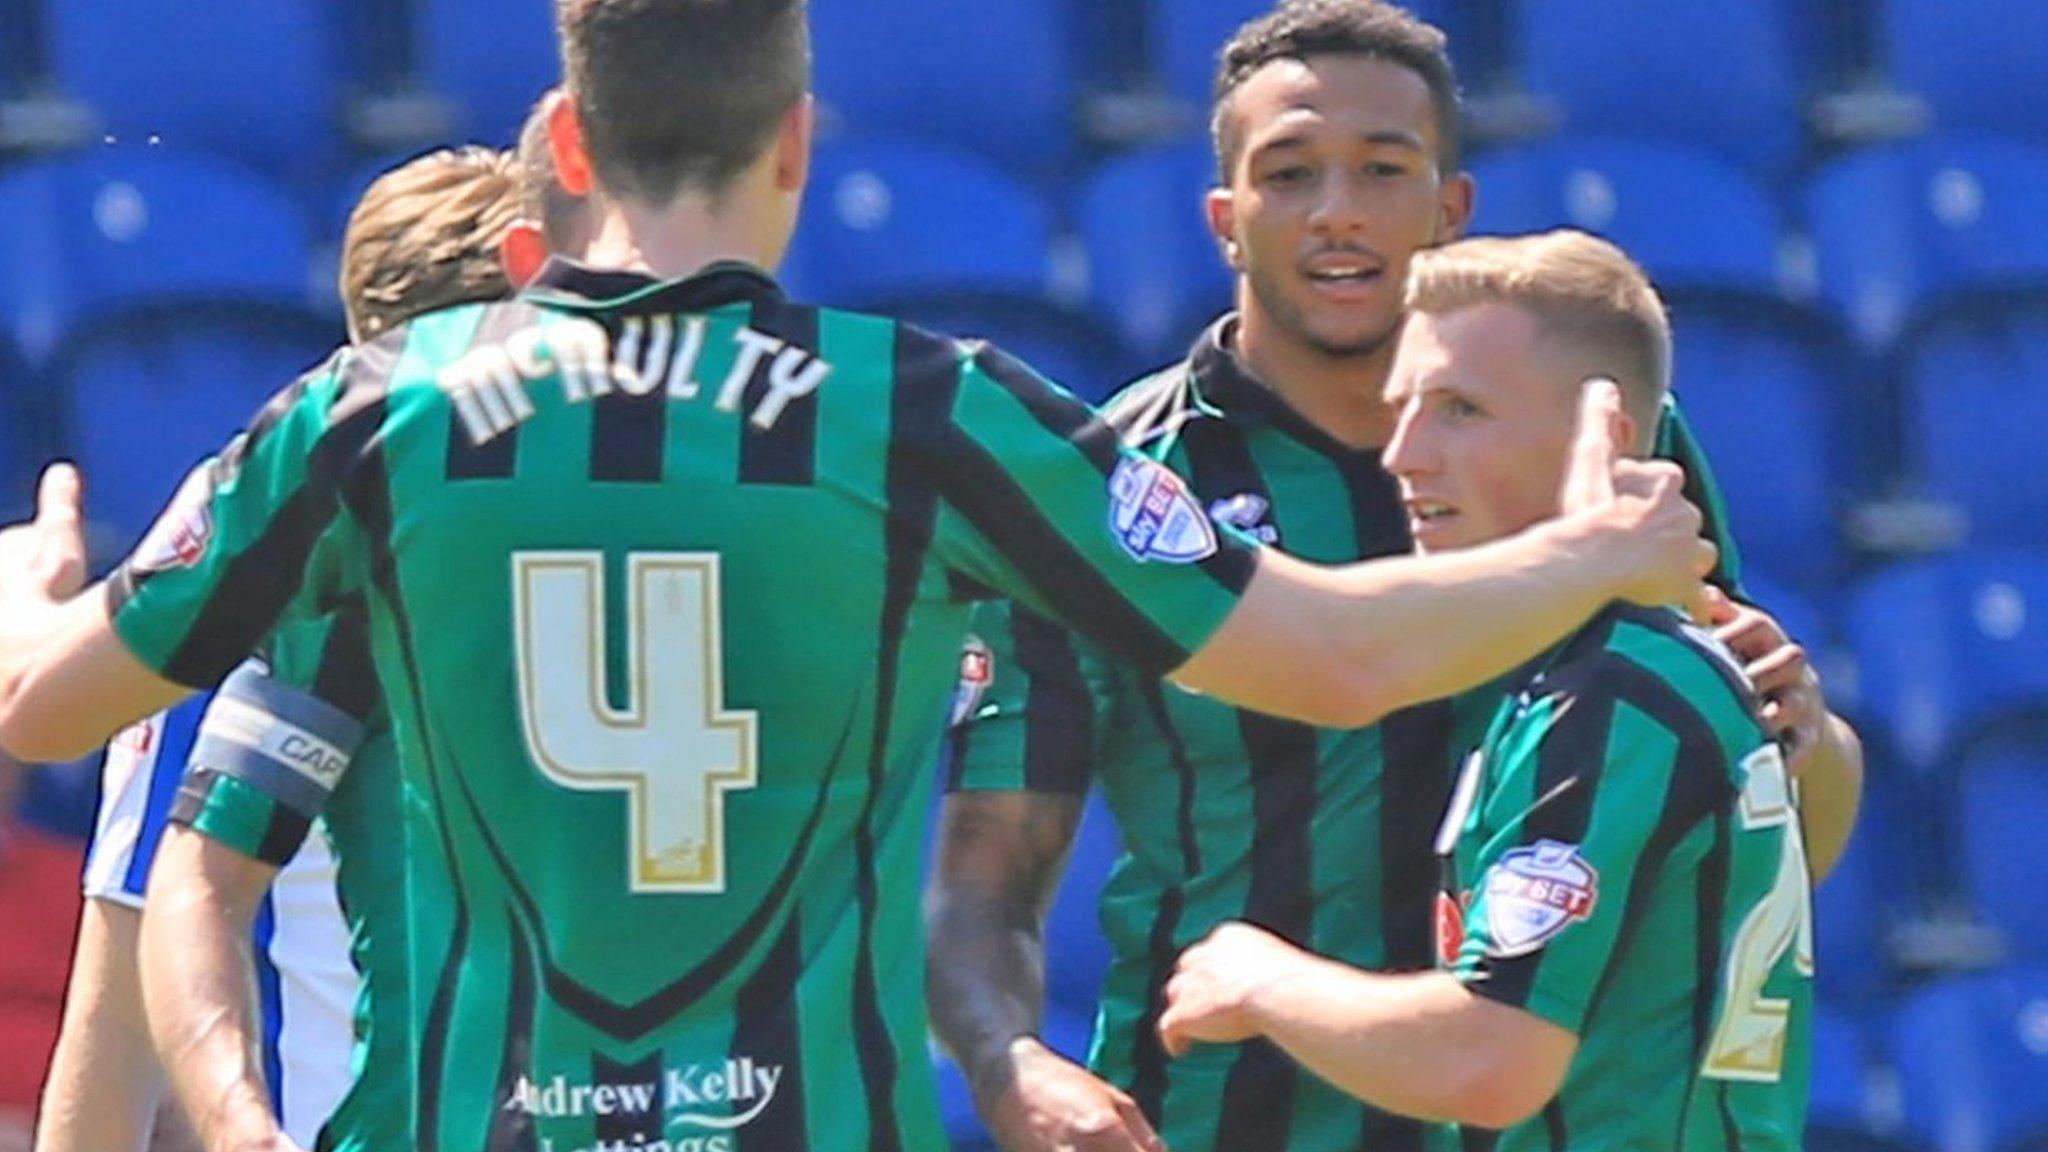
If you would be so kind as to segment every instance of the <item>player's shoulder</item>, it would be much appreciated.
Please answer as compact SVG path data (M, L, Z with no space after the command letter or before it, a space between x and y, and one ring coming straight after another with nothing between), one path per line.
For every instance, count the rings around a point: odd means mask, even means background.
M1103 418L1115 429L1127 445L1140 446L1177 431L1181 425L1202 410L1190 362L1183 360L1142 375L1111 395L1101 406Z
M1675 728L1697 724L1718 732L1755 726L1755 695L1737 660L1719 641L1675 610L1615 603L1598 615L1568 641L1541 676L1550 689L1580 698L1623 701Z

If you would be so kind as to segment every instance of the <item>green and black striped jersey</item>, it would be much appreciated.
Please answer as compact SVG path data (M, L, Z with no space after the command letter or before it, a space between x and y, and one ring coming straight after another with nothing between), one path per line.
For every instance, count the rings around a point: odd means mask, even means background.
M407 1039L418 1060L412 1135L422 1149L929 1149L943 1144L926 1058L917 877L931 762L971 601L994 594L1025 599L1154 675L1181 663L1230 613L1257 563L1250 540L1212 528L1175 477L1120 444L1086 409L1002 353L876 318L795 304L759 271L727 264L672 283L557 263L520 301L442 311L361 347L282 394L227 455L194 548L126 568L113 580L114 627L142 661L184 684L209 683L281 621L321 616L351 594L366 595L374 666L398 744L405 818L409 970Z
M1674 613L1614 606L1543 660L1501 707L1465 769L1439 841L1448 885L1440 903L1440 956L1478 994L1532 1013L1580 1037L1561 1091L1538 1116L1480 1143L1502 1151L1631 1149L1795 1151L1800 1148L1809 1074L1813 951L1809 877L1793 784L1780 751L1758 719L1753 691L1726 650Z
M336 746L316 737L298 744L257 735L249 742L273 764L289 762L297 750L311 762L290 773L238 772L197 757L183 779L172 819L253 858L281 867L297 849L316 820L324 824L336 859L340 905L348 922L350 960L361 977L354 1010L353 1080L323 1132L318 1152L365 1152L409 1145L414 1080L405 1032L410 979L404 942L406 875L397 750L377 693L362 599L354 596L331 616L281 628L264 648L262 677L284 691L295 690L361 725L361 739L336 775Z
M989 662L980 681L963 681L953 738L952 789L1082 792L1099 780L1126 847L1101 896L1101 919L1111 952L1090 1060L1097 1072L1131 1092L1176 1152L1224 1149L1354 1152L1445 1147L1451 1133L1374 1110L1301 1070L1268 1042L1202 1047L1169 1063L1154 1031L1164 985L1179 951L1228 918L1250 920L1324 955L1378 971L1431 967L1431 912L1437 886L1430 849L1459 761L1482 735L1499 693L1483 691L1401 712L1365 730L1321 730L1194 696L1106 656L1029 611L990 603L977 609L973 631ZM1228 318L1203 336L1186 362L1131 385L1104 408L1121 434L1183 475L1212 517L1309 559L1332 562L1406 553L1411 545L1397 488L1374 451L1347 450L1247 374L1229 349ZM1681 461L1711 492L1711 476L1697 458ZM1735 563L1735 548L1712 519L1726 564Z

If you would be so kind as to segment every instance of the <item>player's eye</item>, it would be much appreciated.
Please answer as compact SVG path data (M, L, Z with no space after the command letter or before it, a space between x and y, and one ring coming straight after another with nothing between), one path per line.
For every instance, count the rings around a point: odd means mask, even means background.
M1268 184L1278 186L1293 186L1306 183L1312 179L1314 174L1313 169L1305 165L1284 165L1270 170L1264 176L1263 181Z

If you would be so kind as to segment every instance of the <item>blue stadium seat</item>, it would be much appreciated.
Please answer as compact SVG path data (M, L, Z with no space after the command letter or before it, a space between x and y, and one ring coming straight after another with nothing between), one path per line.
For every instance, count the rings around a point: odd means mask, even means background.
M89 324L61 350L49 375L52 386L69 399L70 413L64 447L76 458L89 482L87 510L95 523L95 542L102 557L125 553L195 463L223 446L269 397L316 363L339 341L340 333L323 320L288 307L186 305L150 310L126 310Z
M1844 457L1833 443L1834 413L1830 402L1842 389L1835 370L1836 349L1789 310L1781 313L1702 300L1677 307L1674 325L1674 382L1688 420L1706 452L1726 499L1730 521L1747 563L1779 575L1801 587L1814 588L1840 573L1844 563L1835 514L1841 487L1836 463Z
M1207 137L1192 137L1164 148L1120 157L1099 168L1081 190L1077 207L1078 229L1088 256L1090 298L1100 311L1111 318L1126 343L1147 362L1164 362L1183 356L1202 326L1230 305L1233 278L1206 223L1204 195L1217 181L1214 153Z
M2048 200L2048 147L2007 140L1937 137L1910 144L1866 150L1838 160L1820 172L1805 194L1805 218L1815 242L1820 291L1867 345L1888 346L1929 302L1946 294L1971 290L2048 287L2048 232L2039 227L2039 206Z
M2048 555L2020 550L1983 549L1889 567L1858 588L1848 606L1847 627L1858 667L1860 730L1883 739L1904 765L1925 774L1944 764L1964 739L1988 719L2048 699Z
M2042 698L2040 711L2031 717L2031 731L1979 747L1966 756L1958 770L1959 808L1961 827L1961 871L1965 890L1976 912L1989 925L2001 931L2012 954L2030 961L2048 960L2048 904L2031 888L2048 869L2048 842L2043 841L2043 829L2048 827L2048 697Z
M1210 107L1220 51L1239 26L1272 10L1272 0L1150 0L1156 64L1171 94L1205 111ZM1401 5L1425 20L1444 28L1456 0L1407 0ZM1452 50L1459 50L1460 38L1452 34Z
M1089 404L1098 404L1141 369L1112 337L1083 315L1040 300L943 293L903 298L885 310L919 326L959 338L987 340Z
M252 299L304 302L309 296L309 252L304 223L294 202L281 191L238 170L196 156L125 150L88 153L18 166L0 174L0 330L13 339L33 366L43 363L82 313L126 307Z
M2039 433L2048 427L2048 281L2041 294L2029 298L1998 301L1974 298L1949 311L1914 337L1903 355L1908 429L1917 440L1919 470L1928 494L1953 504L1967 517L1969 539L1974 543L2048 546L2048 471L2041 467Z
M825 108L824 124L855 134L902 133L928 137L985 154L1025 174L1051 175L1074 150L1072 116L1077 84L1064 5L1043 0L890 0L818 0L810 5L816 89Z
M1664 289L1731 291L1771 296L1781 293L1778 214L1766 191L1742 172L1712 154L1684 144L1586 136L1490 153L1469 165L1478 185L1478 202L1471 232L1512 234L1568 225L1604 236L1625 247Z
M463 125L469 138L498 147L512 144L531 109L545 90L559 81L561 70L551 0L419 0L419 53L428 85L454 100L467 115Z
M6 340L0 338L0 514L8 523L18 519L16 513L33 511L31 487L35 469L42 456L45 391L33 380L19 357Z
M1898 1014L1891 1037L1908 1129L1934 1152L2017 1152L2048 1137L2048 968L2016 965L1986 973L1943 980L1929 985L1907 1000Z
M783 275L795 293L821 303L851 307L880 305L913 295L952 291L1040 298L1048 291L1048 254L1053 242L1053 215L1031 190L975 154L915 140L888 139L842 143L818 150L804 212Z
M1823 1002L1817 1005L1812 1030L1812 1074L1808 1120L1809 1129L1858 1134L1867 1133L1870 1127L1869 1063L1864 1035L1858 1021Z
M1763 175L1782 172L1796 157L1800 141L1803 78L1794 26L1786 20L1783 0L1718 0L1714 3L1645 3L1640 0L1520 0L1514 6L1526 81L1531 90L1561 103L1568 130L1693 142Z
M1898 84L1929 99L1939 127L2029 134L2048 142L2048 106L2040 98L2039 80L2048 74L2048 10L2032 0L1888 0L1879 6L1889 63Z
M1115 820L1098 794L1091 794L1047 924L1048 998L1092 1023L1103 977L1109 965L1109 950L1098 920L1098 898L1110 872L1122 854L1122 842Z
M59 88L91 104L103 118L105 131L126 148L142 148L154 136L168 149L213 151L302 186L316 180L341 152L342 135L337 119L344 88L337 6L324 0L209 0L202 8L181 0L45 0L50 64Z

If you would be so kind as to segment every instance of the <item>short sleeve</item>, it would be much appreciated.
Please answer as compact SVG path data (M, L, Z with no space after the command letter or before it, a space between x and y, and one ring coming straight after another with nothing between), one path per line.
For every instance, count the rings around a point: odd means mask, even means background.
M952 723L949 791L1031 791L1080 795L1087 791L1094 773L1098 704L1075 637L1052 621L1003 600L977 604L970 637L964 647Z
M1512 762L1490 766L1480 825L1489 841L1476 858L1456 971L1478 994L1527 1011L1576 1034L1582 1029L1590 1005L1631 920L1637 872L1668 813L1666 801L1680 750L1677 737L1625 701L1580 695L1563 708L1536 708L1488 747L1510 755Z
M278 395L224 451L192 474L143 541L108 581L114 631L141 662L169 680L199 689L215 684L262 642L281 620L316 616L344 589L342 501L356 464L377 429L382 407L372 389L351 387L351 380L369 373L359 355L343 352Z
M1017 361L989 345L928 338L911 358L911 370L949 391L917 416L926 426L896 432L913 439L940 504L932 543L937 560L980 584L1039 609L1123 663L1156 677L1180 665L1208 639L1235 607L1257 564L1258 545L1242 533L1214 526L1183 480L1162 464L1130 451L1091 410Z

